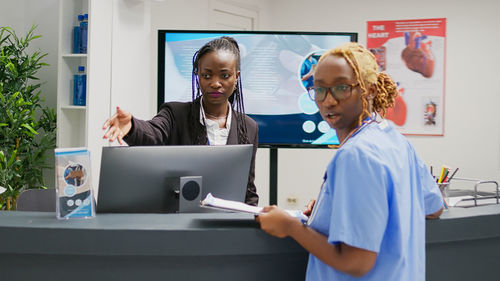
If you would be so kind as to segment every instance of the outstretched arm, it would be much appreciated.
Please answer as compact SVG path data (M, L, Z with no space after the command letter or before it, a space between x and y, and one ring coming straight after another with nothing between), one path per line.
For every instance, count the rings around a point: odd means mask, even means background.
M122 110L121 108L117 107L116 109L116 113L103 124L103 130L107 130L103 137L104 139L108 138L110 142L117 140L121 144L123 144L123 137L128 134L132 126L132 116L130 112Z

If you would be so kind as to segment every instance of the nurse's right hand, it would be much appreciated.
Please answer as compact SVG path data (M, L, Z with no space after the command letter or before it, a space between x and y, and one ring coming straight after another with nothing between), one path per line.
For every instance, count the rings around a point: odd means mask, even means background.
M110 142L117 140L122 146L123 142L123 137L128 134L131 129L132 125L132 115L130 112L122 110L121 108L117 107L116 109L116 113L103 124L103 130L107 130L103 137L104 139L108 138Z
M268 206L263 208L260 215L256 216L255 220L259 223L262 230L269 234L277 237L282 238L289 236L293 226L297 224L302 226L302 224L299 220L292 216L287 212L274 205L272 206Z

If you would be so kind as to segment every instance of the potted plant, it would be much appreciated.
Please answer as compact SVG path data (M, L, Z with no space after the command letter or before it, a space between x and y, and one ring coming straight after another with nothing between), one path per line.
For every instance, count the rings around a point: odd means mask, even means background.
M56 116L53 109L42 105L43 100L39 93L41 84L35 75L42 66L48 66L41 60L48 54L37 51L28 51L30 42L42 36L33 34L36 26L32 27L24 38L19 38L11 27L0 27L0 189L5 191L0 194L0 210L14 210L17 197L22 190L44 188L43 169L53 167L47 163L47 152L55 147L56 133Z

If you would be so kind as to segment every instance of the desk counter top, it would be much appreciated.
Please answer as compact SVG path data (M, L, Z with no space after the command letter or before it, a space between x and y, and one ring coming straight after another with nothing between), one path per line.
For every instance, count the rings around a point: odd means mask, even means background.
M95 218L87 219L57 220L54 213L32 212L12 212L0 211L0 270L7 280L40 280L39 276L46 276L48 280L67 280L70 273L73 280L217 280L304 280L308 253L291 238L280 239L270 236L260 230L252 215L231 213L175 214L98 214ZM427 280L498 280L496 270L500 264L500 204L470 208L454 208L444 211L440 219L426 221Z
M104 255L160 255L177 256L266 254L281 253L304 253L304 249L291 239L280 239L269 236L260 230L252 215L232 213L174 214L97 214L96 218L82 219L61 220L55 219L55 213L33 212L0 212L0 241L12 241L0 248L0 253L17 252L40 254L71 254L77 252L81 254Z
M466 208L452 208L444 210L439 220L427 220L426 239L426 244L451 242L455 242L481 238L482 239L500 237L500 205L489 205Z

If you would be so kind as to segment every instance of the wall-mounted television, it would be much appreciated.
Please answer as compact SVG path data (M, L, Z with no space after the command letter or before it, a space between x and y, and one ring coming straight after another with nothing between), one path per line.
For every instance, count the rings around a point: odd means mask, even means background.
M245 108L245 112L259 124L259 146L264 147L323 147L340 143L334 131L323 121L314 102L308 96L306 88L312 85L312 77L308 76L309 71L323 52L345 42L357 42L357 33L335 32L290 32L233 31L158 30L158 108L166 101L188 101L192 100L191 79L193 55L203 45L214 38L226 35L235 38L240 48L241 56L241 75Z

